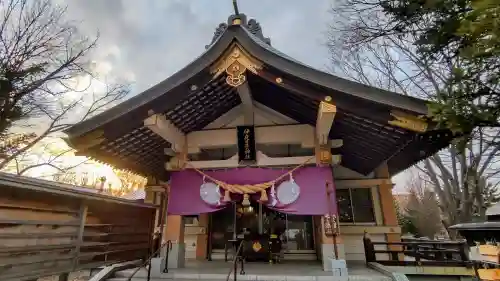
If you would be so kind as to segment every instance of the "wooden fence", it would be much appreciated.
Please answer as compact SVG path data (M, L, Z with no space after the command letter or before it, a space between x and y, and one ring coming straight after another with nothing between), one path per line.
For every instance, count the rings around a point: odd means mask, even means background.
M468 247L466 241L442 241L434 240L426 241L400 242L373 242L366 234L363 240L364 243L366 262L376 262L384 265L419 266L425 265L432 266L471 266L468 256ZM389 258L382 260L377 258L377 254L387 254ZM387 249L382 250L374 249L376 245L381 245Z
M63 184L0 173L0 281L11 281L35 280L40 277L58 275L120 262L147 258L151 250L154 225L155 206L143 204L94 193Z

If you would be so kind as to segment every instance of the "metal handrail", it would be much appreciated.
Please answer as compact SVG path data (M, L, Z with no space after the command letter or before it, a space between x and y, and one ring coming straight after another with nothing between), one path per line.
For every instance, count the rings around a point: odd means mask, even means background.
M233 280L233 281L237 281L237 272L238 268L237 264L238 260L240 260L242 264L242 268L240 273L241 275L245 274L243 267L243 262L244 262L241 255L240 254L242 247L245 241L243 240L242 240L237 248L237 249L233 258L232 265L229 272L228 273L226 279L226 281L229 281L230 276L234 269Z
M166 244L166 248L165 261L164 266L163 273L168 273L168 266L169 254L172 249L173 245L171 240L167 240Z
M140 269L146 267L144 266L149 265L148 271L148 275L147 279L148 281L150 280L151 266L151 261L157 254L161 252L162 249L168 246L171 248L167 248L166 259L168 259L168 254L169 251L171 250L172 244L171 240L168 240L168 241L161 245L154 253L150 255L142 265L136 268L134 272L127 278L127 281L131 281L131 280ZM167 261L165 264L166 265L168 264L168 260Z

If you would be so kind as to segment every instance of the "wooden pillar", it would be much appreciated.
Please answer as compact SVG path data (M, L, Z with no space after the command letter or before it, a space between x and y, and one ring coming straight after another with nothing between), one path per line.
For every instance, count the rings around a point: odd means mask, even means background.
M180 268L184 267L185 257L185 245L184 241L185 231L184 218L180 215L167 215L166 224L164 229L163 244L170 240L172 244L172 248L170 250L168 254L168 268Z
M144 189L145 194L144 203L156 205L154 220L151 223L152 238L152 242L151 253L157 253L162 244L162 235L163 237L162 223L164 220L164 213L165 209L162 201L163 201L166 194L166 190L164 186L158 181L153 177L147 177L147 183Z
M334 237L326 232L325 221L324 216L314 216L314 224L318 226L314 229L318 232L316 236L317 238L316 243L320 243L317 247L318 252L318 257L322 260L323 270L328 271L332 271L330 259L335 258L335 247L334 243L336 244L337 252L337 259L341 260L345 260L345 250L343 240L341 235L337 234L334 241Z
M84 240L84 235L85 227L87 219L88 211L88 206L86 201L82 200L80 203L80 208L78 218L79 222L79 226L76 246L74 250L73 269L74 271L78 267L80 258L80 253Z
M384 226L398 226L398 222L397 217L392 191L393 185L391 181L387 181L387 182L379 185L378 190L382 212ZM383 163L382 165L378 167L375 171L375 177L383 179L391 179L389 172L387 164ZM387 242L401 242L401 233L386 233L386 238ZM390 246L389 249L392 250L399 250L400 246Z
M199 214L198 224L200 231L199 235L198 233L197 235L196 250L196 259L199 260L204 260L207 258L207 254L208 232L208 225L209 215L207 214Z
M164 231L164 242L165 242L171 239L172 243L176 243L183 244L184 242L184 222L182 216L178 215L168 215L167 218L166 225Z

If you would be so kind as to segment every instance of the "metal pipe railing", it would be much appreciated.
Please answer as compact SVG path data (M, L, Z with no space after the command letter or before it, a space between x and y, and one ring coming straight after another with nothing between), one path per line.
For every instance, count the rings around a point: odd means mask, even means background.
M163 273L168 273L168 266L169 254L172 249L172 247L173 245L171 240L167 240L166 244L166 248L165 261L164 266Z
M245 274L244 267L244 260L241 254L243 245L245 241L241 241L235 253L235 256L233 257L232 266L229 271L226 278L226 281L229 281L230 276L233 271L233 281L237 281L238 262L239 260L241 264L241 268L240 275L244 275Z
M148 269L148 274L147 279L148 281L150 280L151 266L151 260L159 253L160 253L163 248L167 248L166 257L166 261L165 266L169 265L168 264L168 252L170 251L172 243L169 239L168 241L160 246L154 253L149 256L141 266L137 267L133 273L127 278L127 281L130 281L141 268L146 268L144 267L149 266ZM170 248L167 247L170 245Z

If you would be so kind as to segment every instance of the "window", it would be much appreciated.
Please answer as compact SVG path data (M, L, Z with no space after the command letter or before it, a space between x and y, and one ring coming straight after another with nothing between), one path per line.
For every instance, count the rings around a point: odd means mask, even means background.
M191 215L189 216L183 216L184 224L187 225L191 225L195 224L195 219L198 219L198 215Z
M339 208L339 222L356 223L360 223L375 222L375 218L371 193L371 188L354 188L352 189L338 189L336 192L338 208Z

